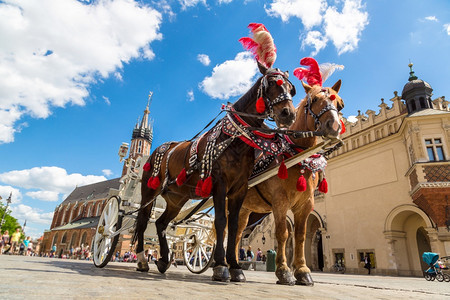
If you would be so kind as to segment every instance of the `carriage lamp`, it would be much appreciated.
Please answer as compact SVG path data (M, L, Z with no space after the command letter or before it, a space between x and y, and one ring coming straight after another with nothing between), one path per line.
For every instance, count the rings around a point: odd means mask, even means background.
M119 150L118 154L120 158L120 162L122 162L128 151L128 143L123 142L120 147Z
M266 239L264 235L264 234L263 232L262 243L264 246Z

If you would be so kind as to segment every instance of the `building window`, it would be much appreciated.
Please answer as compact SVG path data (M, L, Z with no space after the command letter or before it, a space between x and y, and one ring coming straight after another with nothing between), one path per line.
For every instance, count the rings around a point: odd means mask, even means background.
M360 263L360 267L364 267L365 266L366 256L368 257L368 262L369 260L372 269L375 268L376 268L376 264L375 255L373 250L359 250L358 253Z
M66 242L66 234L65 232L62 238L61 243L61 244L65 244Z
M442 139L438 138L433 138L431 139L425 139L425 143L429 160L432 161L441 161L445 160L444 155L443 148Z
M142 142L143 141L139 140L138 145L138 151L136 152L141 153L142 151Z
M87 217L89 218L91 215L91 209L92 205L90 205L89 204L88 209L86 216Z
M99 216L100 215L100 211L101 203L98 203L97 205L96 214L94 215Z

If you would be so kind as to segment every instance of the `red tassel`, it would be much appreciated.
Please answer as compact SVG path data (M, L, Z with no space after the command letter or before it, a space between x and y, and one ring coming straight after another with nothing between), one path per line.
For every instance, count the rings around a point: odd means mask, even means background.
M332 101L336 99L336 97L333 93L333 95L330 95L329 99L330 97L330 101L331 99Z
M150 162L149 164L148 162L144 164L143 169L143 170L147 172L150 171L151 167Z
M285 166L284 160L283 160L278 170L278 177L281 179L286 179L288 178L288 174L286 164Z
M209 197L211 193L212 187L212 177L210 176L204 180L202 187L202 197L205 198Z
M155 190L159 187L160 183L160 180L158 176L154 177L152 177L148 180L147 185L150 188L154 190Z
M282 79L278 79L276 83L277 83L278 86L280 86L284 83Z
M266 109L264 99L261 97L257 100L256 105L256 111L261 114L264 113L265 109Z
M340 134L346 133L345 132L346 130L344 122L343 123L342 119L340 119L341 125L341 129Z
M328 191L328 184L325 178L320 182L318 189L319 191L323 193L327 193Z
M303 173L298 179L296 186L296 187L299 192L303 192L306 191L307 186L305 176L304 178Z
M196 190L195 191L196 195L201 196L202 196L202 191L203 181L204 180L200 179L197 184L196 186Z
M176 179L177 186L179 186L183 185L186 180L186 171L184 167L179 174Z

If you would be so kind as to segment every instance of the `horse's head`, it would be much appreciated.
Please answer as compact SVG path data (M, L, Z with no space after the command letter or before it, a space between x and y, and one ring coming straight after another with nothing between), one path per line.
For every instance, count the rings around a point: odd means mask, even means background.
M259 69L263 76L261 82L258 93L259 98L256 106L258 113L266 112L268 116L276 122L277 127L286 128L290 126L295 120L295 108L292 102L292 98L296 93L294 85L289 80L289 73L276 68L268 68L258 62Z
M323 137L333 139L338 137L342 128L342 126L338 112L344 107L344 103L342 99L338 94L341 86L341 80L339 80L331 87L323 87L319 85L315 85L311 86L302 82L302 83L307 95L301 102L297 111L297 118L299 121L294 124L292 129L297 130L305 130L319 131ZM300 128L301 125L306 126L306 128Z

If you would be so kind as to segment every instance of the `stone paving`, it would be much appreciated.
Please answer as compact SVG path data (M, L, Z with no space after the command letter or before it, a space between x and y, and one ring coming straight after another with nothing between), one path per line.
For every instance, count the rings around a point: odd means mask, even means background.
M135 263L110 263L103 269L96 268L91 261L85 261L48 258L0 255L0 299L162 299L324 299L450 299L450 283L433 281L429 283L422 278L377 276L321 273L315 271L312 275L315 282L314 287L294 286L283 286L275 284L276 280L274 272L246 271L247 283L223 283L211 281L212 270L199 274L191 274L185 266L172 267L163 275L158 273L154 264L148 273L135 272Z

